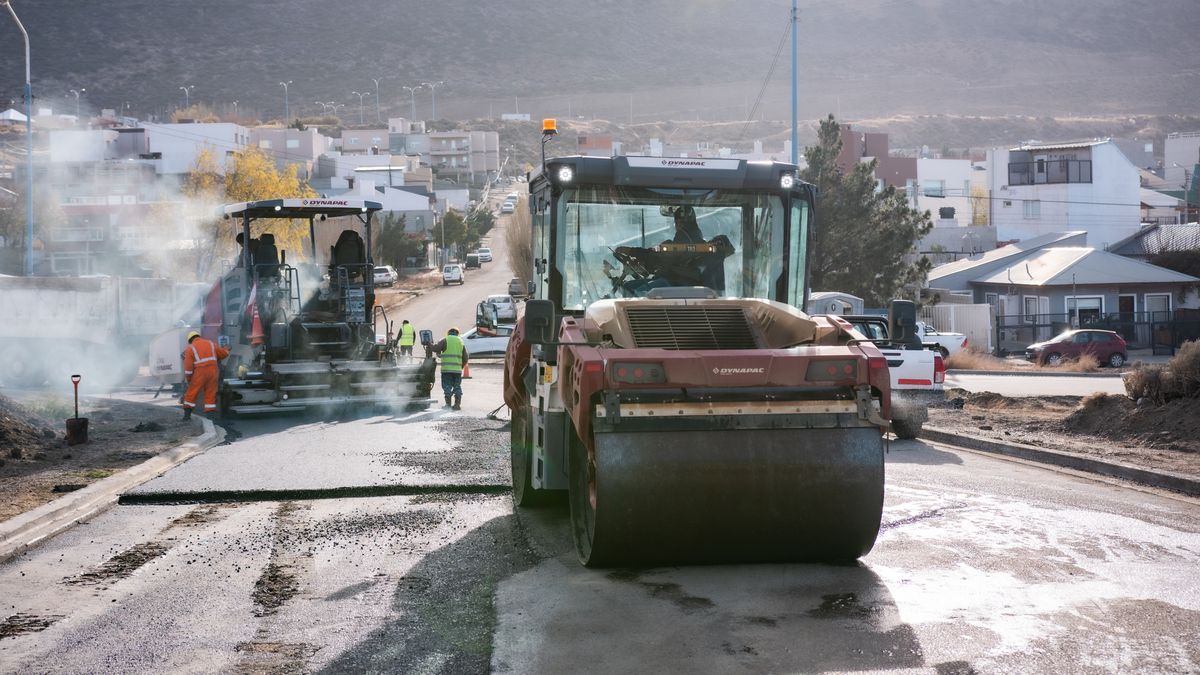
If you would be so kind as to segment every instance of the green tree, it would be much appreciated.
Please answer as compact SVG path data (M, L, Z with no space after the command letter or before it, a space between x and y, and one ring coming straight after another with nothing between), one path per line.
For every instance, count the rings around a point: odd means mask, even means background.
M468 230L466 222L461 214L456 209L448 209L447 212L433 228L431 234L432 240L440 246L444 243L447 248L456 248L460 250L466 246L468 241Z
M467 233L466 242L468 249L477 247L481 241L482 237L490 231L495 223L495 216L490 208L482 207L476 208L469 213L466 218Z
M406 215L388 212L382 219L376 230L373 255L377 263L391 265L398 269L405 266L406 257L421 257L422 250L425 245L425 240L421 237L414 238L405 232L406 220Z
M801 172L801 178L818 186L818 199L813 258L810 273L812 289L847 292L862 297L868 306L882 306L901 293L903 289L923 283L932 265L926 257L916 257L915 244L933 228L929 212L919 212L909 207L905 193L888 186L876 192L875 162L858 163L846 174L837 165L836 160L841 148L840 127L832 114L819 125L818 145L806 149L807 168Z

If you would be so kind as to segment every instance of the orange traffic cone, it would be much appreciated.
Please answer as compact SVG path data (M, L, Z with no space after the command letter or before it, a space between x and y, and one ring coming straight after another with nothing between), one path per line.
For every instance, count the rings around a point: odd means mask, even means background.
M259 345L263 344L265 336L263 330L257 305L254 305L252 313L252 325L250 339L251 345Z
M469 367L469 362L463 365L463 371L462 375L463 379L471 379Z

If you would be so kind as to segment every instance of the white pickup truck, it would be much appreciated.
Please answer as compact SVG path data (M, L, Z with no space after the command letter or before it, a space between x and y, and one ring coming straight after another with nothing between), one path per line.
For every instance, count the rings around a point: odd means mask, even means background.
M909 344L893 341L889 334L889 323L887 317L871 315L846 315L841 317L851 324L862 335L878 347L888 363L892 391L901 393L893 401L894 410L898 411L892 422L892 430L898 438L907 439L916 438L928 417L926 406L920 399L922 395L930 393L940 394L945 380L945 362L938 350L933 346ZM912 392L907 397L904 392Z
M968 341L967 337L960 333L944 332L938 331L924 322L916 322L916 332L923 344L935 344L943 359L967 347Z

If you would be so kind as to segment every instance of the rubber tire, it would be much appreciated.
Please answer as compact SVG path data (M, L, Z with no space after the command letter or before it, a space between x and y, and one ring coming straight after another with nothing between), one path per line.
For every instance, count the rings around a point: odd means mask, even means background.
M572 536L575 544L577 556L581 564L588 567L604 567L610 564L603 554L596 550L595 543L596 503L591 498L592 487L599 478L594 475L595 470L590 461L586 447L571 424L568 452L569 501Z
M1043 360L1043 365L1056 367L1062 364L1063 358L1061 354L1057 353L1049 353Z
M1106 362L1108 366L1115 368L1121 367L1125 364L1126 356L1120 353L1115 353L1110 355Z
M510 426L510 462L513 492L512 493L514 505L521 508L540 507L548 504L552 501L553 491L538 489L532 486L533 455L532 446L533 431L532 426L532 412L530 406L526 406L513 410Z
M922 429L923 423L900 418L892 419L892 430L898 439L905 440L910 440L918 437Z

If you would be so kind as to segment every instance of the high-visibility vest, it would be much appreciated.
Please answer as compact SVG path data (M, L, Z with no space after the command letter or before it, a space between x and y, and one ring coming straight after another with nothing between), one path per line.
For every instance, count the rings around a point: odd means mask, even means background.
M413 346L415 343L415 329L411 323L406 323L401 325L401 331L399 341L399 346Z
M217 368L219 359L228 356L228 351L217 346L212 342L203 338L195 338L186 348L184 354L184 371L186 375L191 375L194 370L202 368Z
M446 343L446 347L441 356L441 364L442 372L461 373L463 364L462 357L464 350L464 345L460 337L456 335L447 335L445 339Z

